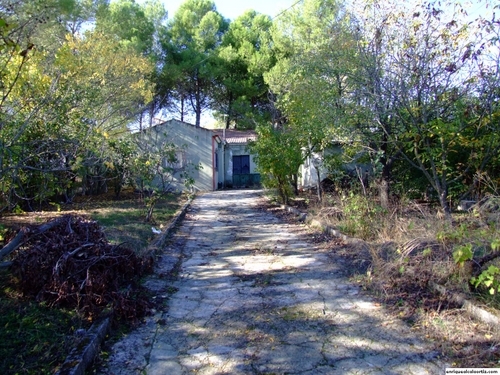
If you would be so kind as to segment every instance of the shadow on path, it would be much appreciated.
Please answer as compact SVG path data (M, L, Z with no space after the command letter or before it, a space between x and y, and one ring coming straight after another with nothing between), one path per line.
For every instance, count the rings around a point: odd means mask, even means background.
M441 374L446 366L440 362L432 346L415 336L402 322L391 320L382 308L346 279L342 263L334 263L325 251L308 241L306 228L300 224L284 223L270 213L259 209L260 190L236 190L207 193L196 198L189 212L165 253L182 253L182 263L176 280L168 284L176 290L165 302L165 310L159 321L149 326L150 339L141 341L149 348L136 352L144 357L135 368L118 369L109 364L107 373L128 374L144 372L148 374Z

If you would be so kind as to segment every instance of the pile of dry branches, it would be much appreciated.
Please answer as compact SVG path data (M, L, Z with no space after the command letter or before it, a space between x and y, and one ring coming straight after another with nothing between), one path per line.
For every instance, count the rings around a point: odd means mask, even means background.
M89 319L95 318L105 309L112 311L118 318L135 321L148 313L150 305L137 281L139 277L152 268L152 261L138 257L133 251L121 245L113 245L108 242L97 222L74 216L64 216L43 225L23 228L13 240L2 249L16 253L10 268L16 279L19 290L27 297L32 297L45 302L50 306L74 308Z

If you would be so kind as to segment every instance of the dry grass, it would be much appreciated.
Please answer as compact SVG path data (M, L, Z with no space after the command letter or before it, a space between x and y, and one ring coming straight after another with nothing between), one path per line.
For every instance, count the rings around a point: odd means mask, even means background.
M471 244L476 259L492 253L491 242L500 238L500 200L494 198L480 204L471 213L453 213L453 224L445 221L436 206L409 201L393 203L389 210L381 210L374 202L363 197L326 195L319 205L312 194L300 197L293 203L303 211L307 210L309 218L318 220L351 236L363 239L361 244L339 244L338 240L327 245L335 256L341 256L350 262L353 279L375 295L397 316L404 319L423 335L436 343L436 347L447 357L453 366L472 367L500 367L500 327L495 328L469 317L461 307L430 288L433 283L444 285L449 291L461 293L476 304L499 316L500 298L496 295L491 296L482 289L475 289L470 283L471 276L481 270L469 261L460 266L453 260L453 252L457 247ZM483 269L492 262L483 264Z
M126 243L128 247L132 248L138 252L144 249L155 236L152 230L152 226L161 229L168 224L187 197L183 195L175 194L167 196L159 201L155 208L153 222L147 223L145 219L147 211L143 200L130 189L123 191L119 199L115 198L113 193L91 196L80 196L75 198L74 203L65 205L48 205L44 211L34 212L27 212L20 214L5 214L0 217L1 226L16 231L23 226L40 224L60 216L70 214L77 216L86 217L99 222L105 233L108 240L114 244Z

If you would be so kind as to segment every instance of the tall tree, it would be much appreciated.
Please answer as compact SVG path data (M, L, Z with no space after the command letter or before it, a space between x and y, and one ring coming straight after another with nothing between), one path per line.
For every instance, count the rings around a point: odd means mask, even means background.
M157 73L161 68L161 60L162 50L160 41L166 30L167 13L164 6L160 0L148 0L141 4L138 3L134 0L120 0L111 3L107 6L100 7L97 17L96 29L120 41L123 46L130 46L137 52L146 57L156 65L156 71L148 78L154 83L157 79ZM161 98L156 97L147 103L136 103L131 109L133 108L138 117L139 128L143 127L145 122L152 123L154 116L158 112L162 102Z
M66 26L66 31L74 35L78 33L82 33L85 28L95 23L96 17L100 10L106 9L108 5L109 0L67 0L68 5L66 6L66 10L59 15L61 22Z
M362 34L360 41L360 54L367 62L364 69L358 71L359 87L357 98L371 122L367 124L368 130L365 134L377 144L377 148L383 153L384 167L389 167L390 149L403 157L423 174L437 194L446 217L450 218L449 187L463 178L470 168L460 168L457 163L463 161L456 158L458 150L464 151L464 147L471 147L465 152L472 156L481 154L480 158L488 156L479 152L474 142L466 142L465 135L468 140L478 137L482 127L480 117L464 116L472 97L481 90L477 83L482 74L477 68L482 50L482 41L467 20L465 11L458 5L447 4L441 8L436 3L422 3L397 9L397 4L381 6L376 3L366 8L372 17L359 17L364 21L359 23ZM379 133L378 139L372 136ZM382 176L388 178L388 173Z
M150 55L153 51L155 28L153 20L148 18L145 11L145 7L136 3L135 0L118 0L110 3L108 7L102 7L99 13L96 24L96 29L101 32L109 35L113 35L119 39L122 44L129 44L137 51L146 55Z
M187 104L190 108L190 112L194 114L196 126L200 126L202 113L210 104L210 97L214 84L214 73L213 64L216 49L220 44L223 33L227 28L227 22L217 11L214 3L209 0L188 0L182 4L172 20L168 25L168 30L163 41L164 57L162 63L163 69L159 78L159 92L163 95L169 93L175 97L175 101L180 105L181 121L188 111Z
M273 39L279 62L264 76L271 88L278 96L278 106L285 114L288 122L285 127L296 135L305 158L316 153L322 153L333 141L341 138L343 126L348 111L345 102L346 93L349 89L348 77L355 64L356 59L354 39L350 30L350 20L342 4L334 0L308 0L300 7L281 16L276 22L273 34ZM319 199L321 196L319 166L317 166Z
M270 17L249 10L230 24L228 30L224 35L221 45L218 49L218 59L216 80L217 84L213 93L212 109L216 111L219 117L224 117L226 128L232 123L238 128L254 128L256 123L270 120L268 93L268 87L264 80L263 76L274 64L270 34L272 23Z
M33 32L34 47L26 50L15 47L9 51L11 60L22 62L14 70L14 64L6 64L5 78L9 83L8 94L3 95L0 135L0 187L3 208L21 204L30 209L33 202L42 202L46 199L65 192L74 182L77 174L94 166L104 173L105 167L107 140L126 130L126 125L130 120L130 109L136 102L148 100L150 89L145 78L151 71L151 63L130 48L126 48L113 38L97 32L88 32L84 37L68 34L59 45L46 46L42 44L44 32L48 31L55 35L47 24ZM26 14L24 9L19 9L20 20ZM54 15L55 28L60 24ZM53 19L47 15L48 24Z
M18 140L27 133L33 118L37 116L43 107L43 103L37 103L31 93L20 95L24 87L30 86L35 90L45 82L37 76L35 67L39 61L43 51L50 51L50 41L46 41L42 34L51 35L54 29L62 30L56 19L56 15L60 14L70 6L72 1L35 1L31 2L5 1L0 4L0 112L0 191L1 209L13 207L12 202L20 200L15 196L22 192L22 188L18 182L18 155L22 156L24 151ZM20 191L13 191L12 186L18 186Z

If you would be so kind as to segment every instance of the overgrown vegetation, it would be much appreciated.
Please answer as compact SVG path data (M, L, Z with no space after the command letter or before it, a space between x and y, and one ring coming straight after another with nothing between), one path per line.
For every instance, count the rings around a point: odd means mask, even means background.
M487 9L498 10L498 4L479 1L475 5L485 11L475 19L458 3L417 2L407 3L392 1L372 3L363 0L346 3L333 0L306 0L277 19L271 30L277 62L265 75L277 112L273 124L259 124L257 131L262 135L251 149L275 157L258 157L257 162L265 187L276 188L281 202L298 204L342 233L365 240L357 245L333 246L331 250L347 256L358 280L373 291L401 316L424 329L425 334L442 340L443 350L463 364L498 366L500 338L487 327L470 323L452 333L451 327L460 327L468 317L458 304L435 290L434 285L443 286L453 293L460 293L495 312L499 305L499 179L499 69L500 50L497 21ZM302 167L288 166L286 162L299 159ZM473 206L469 211L456 211L460 205Z
M325 216L344 233L365 238L372 243L365 254L371 265L369 279L383 291L394 291L391 301L419 301L430 281L439 281L454 289L478 294L491 304L498 303L500 267L495 261L498 250L498 204L500 173L500 92L498 3L480 0L473 5L478 14L468 14L466 6L452 1L436 2L309 0L298 2L275 18L249 11L234 21L225 20L211 0L186 0L169 20L161 2L57 0L4 0L0 8L0 213L19 213L66 205L82 195L90 199L112 187L118 199L127 185L135 187L143 200L134 207L121 207L111 213L104 208L92 208L94 215L104 222L107 235L117 245L126 240L141 249L150 237L156 211L162 204L157 200L170 192L164 182L171 176L183 146L166 140L161 150L147 150L130 131L154 126L156 116L166 112L182 119L191 114L200 127L203 112L210 108L225 128L256 128L259 138L252 146L265 187L276 188L283 203L298 193L300 178L314 176L304 186L315 185L316 215ZM478 202L470 213L457 215L454 210L463 199ZM322 194L322 180L341 186L336 195ZM341 153L328 154L336 147L341 147ZM126 224L125 216L140 224ZM0 236L6 237L5 227L0 227ZM143 225L141 215L152 223ZM188 174L183 182L192 182Z
M28 225L41 224L51 219L62 220L62 227L53 227L54 233L46 232L34 239L34 243L27 243L11 257L17 265L12 270L2 269L0 280L0 312L1 340L0 353L1 361L0 372L4 374L51 374L64 361L66 356L79 340L78 330L87 329L93 321L99 317L99 311L117 316L114 324L131 325L148 311L148 296L138 289L137 278L147 267L136 267L130 263L134 258L139 262L151 262L152 254L148 254L147 247L155 235L152 231L152 224L159 229L168 223L185 199L185 195L171 195L158 202L153 223L144 222L146 208L138 195L129 189L122 192L122 198L117 200L111 195L94 197L93 201L85 197L78 197L73 205L64 205L55 210L32 214L31 213L2 216L4 241L9 241L15 233L11 231ZM99 223L105 234L105 239L92 221L81 219L82 215ZM127 268L113 276L112 271L121 264ZM86 279L85 293L78 297L78 290ZM84 229L84 238L78 236L77 232L90 225L94 229ZM97 294L92 294L91 283L100 289ZM58 259L56 268L50 263L50 258ZM92 272L79 272L81 266ZM120 284L120 290L112 289ZM106 274L113 279L105 280ZM52 281L43 279L50 276ZM41 255L44 261L37 259Z
M259 124L257 131L261 135L251 151L267 153L257 159L263 182L270 188L278 187L283 201L288 200L287 192L297 185L297 173L304 187L316 186L317 196L321 199L321 182L325 177L334 181L345 178L363 182L363 189L377 189L379 206L388 210L392 195L438 201L445 219L450 221L453 208L463 199L480 200L487 194L498 194L493 189L498 179L498 154L500 143L498 128L500 75L498 69L500 54L497 21L488 11L489 2L477 2L484 12L475 19L458 3L415 2L409 3L390 1L372 3L361 0L349 4L334 0L308 0L286 12L275 21L271 33L277 58L276 63L265 75L278 111L273 123ZM346 208L360 208L358 198L348 196ZM301 169L289 163L300 159ZM341 159L341 165L328 159Z
M499 240L500 236L500 208L498 196L490 196L472 206L469 211L453 211L452 222L442 220L442 213L438 201L423 202L404 198L392 201L388 209L381 209L377 190L368 190L368 195L363 195L361 186L353 186L350 192L340 190L327 192L320 203L314 191L304 192L291 200L291 204L308 213L310 217L362 241L356 244L343 244L336 241L328 248L333 252L348 259L353 280L372 292L400 317L407 321L437 343L440 348L459 367L496 367L500 362L499 338L496 329L469 316L453 296L459 295L500 318L499 272L500 262ZM443 295L439 286L443 286L449 294Z

